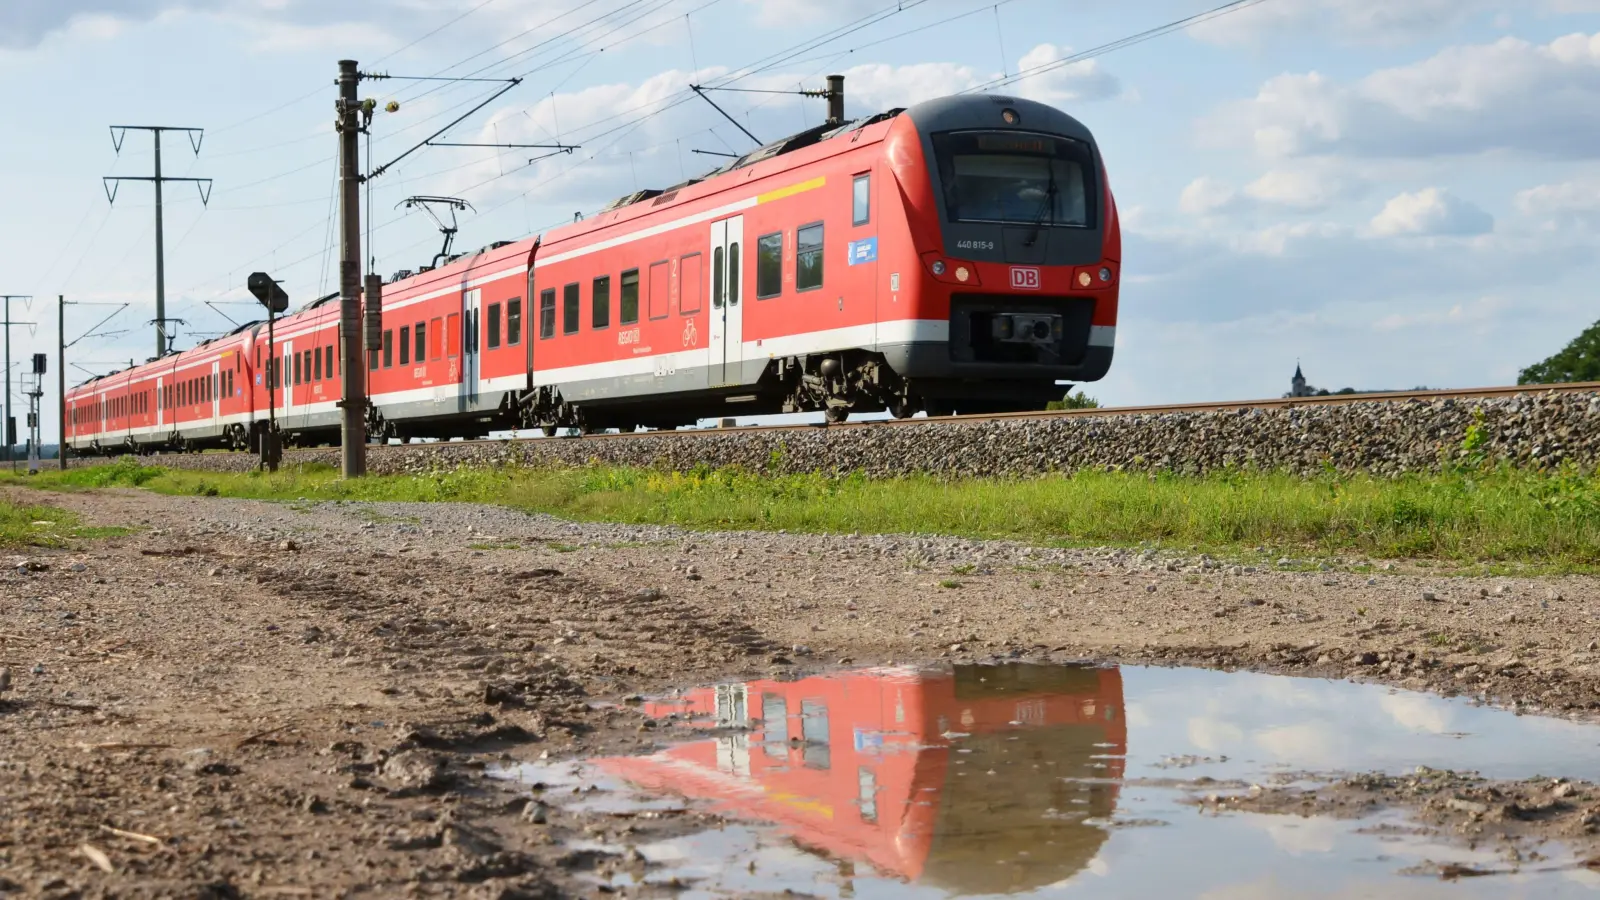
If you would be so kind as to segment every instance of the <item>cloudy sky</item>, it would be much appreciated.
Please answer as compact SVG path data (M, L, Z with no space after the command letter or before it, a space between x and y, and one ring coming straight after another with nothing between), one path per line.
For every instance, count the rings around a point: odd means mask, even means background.
M396 206L410 194L463 195L477 210L462 216L459 249L536 233L639 187L664 186L715 164L693 150L744 151L751 143L685 87L726 78L747 89L819 88L826 74L845 73L852 116L970 88L1209 9L1215 0L600 0L9 0L0 7L1 186L8 214L0 219L0 291L41 297L13 315L40 322L38 335L15 329L12 359L54 347L54 297L132 305L104 328L117 334L83 339L70 354L94 372L153 353L153 216L150 186L128 182L109 205L100 176L150 174L151 137L132 132L117 154L107 126L157 124L206 128L198 158L180 133L164 144L165 174L215 179L208 207L190 184L167 187L167 302L184 346L250 315L243 278L257 267L277 273L297 302L333 290L334 76L340 57L395 75L525 76L523 83L451 132L456 141L581 144L581 150L529 164L536 151L427 148L373 182L371 252L383 274L427 262L439 239L430 220ZM1367 388L1507 384L1600 315L1600 0L1264 0L1248 9L1004 88L1058 105L1091 126L1102 142L1125 220L1125 281L1115 366L1090 392L1116 405L1280 395L1298 359L1316 386ZM362 95L402 105L374 122L373 161L382 164L489 95L493 84L386 81L365 83ZM769 139L820 122L822 101L762 93L718 97L758 136ZM68 310L69 341L114 308L86 306Z

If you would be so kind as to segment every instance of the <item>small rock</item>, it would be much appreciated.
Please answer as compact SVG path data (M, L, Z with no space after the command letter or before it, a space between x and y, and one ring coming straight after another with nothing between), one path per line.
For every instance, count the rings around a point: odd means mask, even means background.
M1553 787L1551 791L1552 796L1557 799L1562 799L1573 795L1576 791L1575 786L1569 782L1561 782Z
M208 577L219 577L222 573L222 568L213 566L208 571Z
M1146 593L1153 593L1157 591L1157 584L1151 583L1146 586Z
M522 818L529 823L543 825L548 821L548 806L541 801L535 800L528 803L524 808Z
M436 755L427 751L408 749L390 756L382 765L381 773L385 778L410 788L425 789L440 787L448 780L441 759Z
M76 573L80 573L87 570L87 566L79 561L69 566L69 570Z
M285 540L279 543L279 550L286 552L296 552L299 548L296 542L292 540Z
M1473 815L1481 815L1487 812L1489 806L1485 803L1458 798L1449 798L1445 804L1447 808Z
M1360 654L1357 661L1362 665L1376 665L1379 661L1379 657L1376 652L1368 651Z
M1422 600L1426 602L1438 602L1438 597L1436 593L1431 591L1424 591L1422 594Z

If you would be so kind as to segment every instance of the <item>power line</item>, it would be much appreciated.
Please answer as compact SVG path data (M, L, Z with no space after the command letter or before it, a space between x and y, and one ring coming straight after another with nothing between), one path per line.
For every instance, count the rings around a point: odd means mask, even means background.
M1233 0L1197 14L1175 20L1147 30L1045 63L1022 69L1014 74L975 85L959 93L981 92L1011 84L1131 46L1208 21L1238 12L1265 2L1267 0Z

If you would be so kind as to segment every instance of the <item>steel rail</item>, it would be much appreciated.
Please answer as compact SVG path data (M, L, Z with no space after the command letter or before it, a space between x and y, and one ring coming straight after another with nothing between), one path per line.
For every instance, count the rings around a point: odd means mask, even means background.
M833 424L803 423L752 425L724 428L702 428L621 433L602 433L566 436L566 439L626 439L647 436L693 436L772 431L802 431L886 427L911 427L933 424L979 424L998 421L1109 417L1114 416L1214 412L1325 406L1365 402L1400 402L1454 399L1482 399L1543 394L1600 393L1600 381L1553 385L1532 385L1367 393L1301 397L1061 410L1010 412L899 419L859 420ZM535 439L519 435L513 438L491 438L434 442L458 444L500 443ZM423 443L402 446L428 446Z
M1451 389L1276 398L1063 410L1008 412L900 419L857 420L840 423L806 423L774 424L562 436L554 439L619 440L647 437L690 437L765 432L911 427L945 424L965 425L1018 420L1038 420L1239 411L1255 409L1287 409L1373 402L1390 403L1455 399L1487 399L1528 395L1600 393L1600 382L1579 382L1565 384L1478 387ZM539 439L519 434L513 437L446 440L391 446L422 447L441 445L499 444ZM297 451L319 449L315 447L293 447Z

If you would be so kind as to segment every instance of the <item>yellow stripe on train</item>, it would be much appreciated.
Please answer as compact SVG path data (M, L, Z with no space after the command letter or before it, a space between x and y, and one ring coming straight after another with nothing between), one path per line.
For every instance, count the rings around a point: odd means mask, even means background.
M759 195L757 199L758 204L771 202L823 187L826 181L825 176L815 178Z

